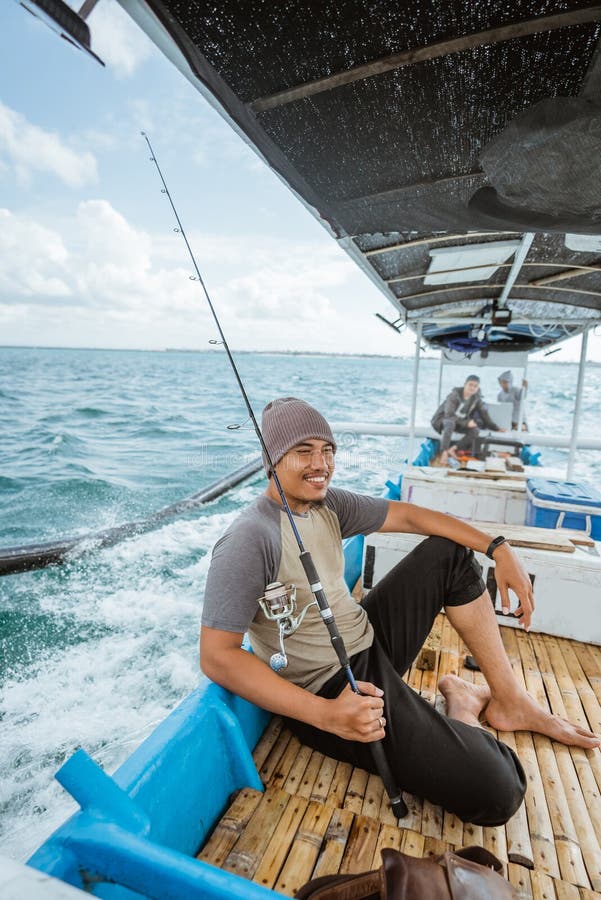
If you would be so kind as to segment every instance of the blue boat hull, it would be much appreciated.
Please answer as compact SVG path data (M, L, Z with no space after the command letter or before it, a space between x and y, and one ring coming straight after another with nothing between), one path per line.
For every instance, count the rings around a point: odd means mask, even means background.
M248 898L274 896L272 892L196 860L194 856L229 803L230 794L244 786L263 789L251 753L270 718L270 714L207 681L186 698L110 779L80 750L56 773L59 780L83 807L33 855L28 864L97 896L108 898L154 897L181 900L193 898L243 897Z

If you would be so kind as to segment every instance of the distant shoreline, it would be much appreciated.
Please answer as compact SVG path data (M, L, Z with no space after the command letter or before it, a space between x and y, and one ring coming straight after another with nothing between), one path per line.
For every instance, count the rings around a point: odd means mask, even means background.
M171 347L163 348L121 348L76 346L68 347L41 345L0 345L0 350L5 349L49 350L70 351L113 352L170 353L210 354L220 352L219 348L211 349L175 348ZM231 348L236 354L259 355L333 357L347 357L401 359L412 359L414 356L399 356L394 354L356 353L343 353L331 351L289 350L252 350ZM438 357L422 356L421 359L437 359Z
M0 344L0 350L7 349L74 351L99 352L150 353L169 353L210 354L219 352L219 348L211 349L177 348L121 348L99 347L73 346L68 347L41 345L20 345ZM410 360L415 358L413 354L405 355L366 353L353 352L347 353L328 351L290 350L252 350L231 348L238 355L292 356L325 358L352 358ZM568 365L578 366L578 360L540 359L531 361L537 363ZM420 361L439 361L439 355L421 355ZM601 366L601 361L587 360L586 365L597 367ZM470 366L470 359L465 359L465 365ZM497 366L504 365L501 359Z

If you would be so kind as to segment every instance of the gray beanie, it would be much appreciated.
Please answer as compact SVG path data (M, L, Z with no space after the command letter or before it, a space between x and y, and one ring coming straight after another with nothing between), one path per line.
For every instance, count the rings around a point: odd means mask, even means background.
M293 397L277 398L267 404L263 410L261 428L265 444L275 466L291 448L306 440L319 439L330 442L336 450L336 444L330 426L324 417L313 407L304 401ZM263 459L266 472L270 475L269 465L264 452Z

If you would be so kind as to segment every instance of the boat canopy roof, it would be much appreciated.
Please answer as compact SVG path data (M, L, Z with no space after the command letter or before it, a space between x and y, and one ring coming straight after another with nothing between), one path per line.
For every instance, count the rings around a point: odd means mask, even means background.
M514 323L539 323L536 347L559 339L550 324L570 325L564 336L587 327L601 317L601 6L575 0L519 0L473 3L468 0L330 1L322 4L227 0L119 0L126 10L291 188L384 293L398 313L396 324L490 317L499 306L511 311Z

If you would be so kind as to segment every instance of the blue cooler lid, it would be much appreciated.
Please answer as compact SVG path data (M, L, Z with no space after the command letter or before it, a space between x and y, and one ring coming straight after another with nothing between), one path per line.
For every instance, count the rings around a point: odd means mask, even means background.
M538 500L575 505L601 507L601 492L595 487L585 482L565 482L552 480L539 477L528 479L527 484L528 493Z

